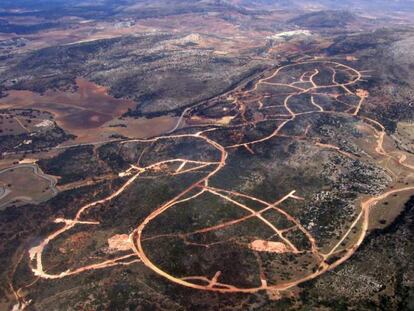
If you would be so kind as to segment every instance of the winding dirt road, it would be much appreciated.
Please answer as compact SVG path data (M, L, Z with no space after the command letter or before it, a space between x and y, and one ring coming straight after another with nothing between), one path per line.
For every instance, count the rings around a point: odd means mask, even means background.
M274 203L265 201L259 198L226 189L221 189L210 185L210 181L225 165L232 149L242 147L254 154L253 146L279 136L286 137L282 132L286 125L303 115L327 113L352 116L366 123L375 129L376 151L378 157L388 159L408 170L414 170L413 166L406 164L407 156L404 152L396 154L386 151L384 146L385 128L379 122L360 115L361 110L368 95L367 91L359 89L355 92L351 90L363 77L362 73L351 67L334 61L308 61L278 68L268 77L260 79L250 90L242 92L236 91L232 96L235 108L239 111L240 119L245 120L244 116L246 108L256 107L257 111L265 112L266 105L263 101L268 95L257 95L260 87L281 87L292 90L285 98L282 105L286 112L265 115L264 120L250 121L237 125L241 130L250 125L256 125L263 121L279 120L272 133L264 137L224 146L207 136L216 130L226 128L224 124L217 124L213 127L193 134L169 135L148 139L134 139L121 141L120 144L133 142L151 143L163 140L176 140L184 138L202 142L212 147L219 156L219 161L198 161L180 158L160 161L141 168L136 162L127 170L118 174L122 176L129 176L127 181L118 189L106 198L81 206L73 219L57 219L56 222L62 223L63 227L48 236L28 252L33 263L33 273L40 278L49 279L57 279L74 275L87 271L140 262L159 275L179 285L200 290L234 293L238 292L253 293L262 290L271 290L282 291L312 279L338 266L353 255L367 235L371 209L379 202L396 193L414 191L414 186L405 186L390 190L376 196L365 198L360 202L360 210L356 218L350 221L351 225L336 244L326 253L321 252L314 237L297 219L278 206L287 200L304 200L293 190ZM150 260L143 245L144 240L160 238L162 236L144 237L143 233L149 223L177 204L190 201L206 193L213 195L247 212L246 216L184 234L173 235L183 239L193 234L211 232L238 224L254 218L271 230L281 241L277 250L294 254L309 253L318 263L318 269L306 276L270 285L265 275L261 273L261 286L246 288L220 282L222 271L217 271L214 276L188 276L180 277L172 275ZM200 168L210 168L208 174L188 187L180 193L152 211L129 235L131 246L131 253L114 259L71 270L66 270L56 274L48 273L42 261L44 251L48 244L65 232L79 225L98 225L96 221L81 221L81 216L90 208L110 201L119 196L134 183L139 181L142 174L156 167L158 168L171 163L178 164L178 169L172 174L184 174ZM291 83L271 82L288 69L301 66L316 67L312 70L305 70L297 81ZM285 229L278 228L264 217L263 213L269 210L275 211L293 224L293 228ZM302 250L285 235L291 229L300 230L311 244L310 250ZM328 110L316 100L316 96L326 96L347 107L346 111L338 111ZM311 95L309 104L312 109L304 112L296 112L291 106L292 100L303 95ZM317 81L321 66L331 69L332 75L331 82L320 86ZM340 102L338 90L359 99L355 105ZM348 157L354 157L336 146L318 142L314 145L320 148L328 148ZM340 246L359 225L359 233L351 246ZM249 199L263 206L258 212L241 203L242 199ZM174 129L179 127L186 115L191 114L192 108L186 108ZM349 79L341 83L336 80L339 71ZM308 128L302 137L292 137L296 139L306 139ZM328 260L339 254L340 256L328 264ZM186 169L187 164L192 164L196 167ZM21 304L25 303L22 297Z

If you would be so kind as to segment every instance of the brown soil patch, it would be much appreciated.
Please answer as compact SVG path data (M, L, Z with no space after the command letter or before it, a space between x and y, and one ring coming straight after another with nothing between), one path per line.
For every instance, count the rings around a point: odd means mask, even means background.
M250 244L250 248L253 250L262 252L283 253L289 252L289 250L285 244L280 242L269 241L263 240L256 240L251 243Z
M121 99L116 99L109 95L106 88L95 84L84 79L80 78L76 80L77 91L73 93L53 90L49 90L43 95L29 91L10 91L8 96L0 100L0 107L17 108L33 108L48 111L54 114L59 125L71 131L94 128L98 127L108 121L125 113L128 108L132 108L136 105L133 101Z
M68 92L52 90L47 91L44 95L29 91L10 91L7 97L0 99L0 108L31 108L49 112L53 114L58 125L66 131L77 136L76 143L83 143L92 142L110 139L111 136L116 134L132 138L146 138L163 134L167 132L173 128L178 120L178 117L164 116L150 119L142 118L126 118L118 119L130 108L134 108L136 104L132 100L117 99L109 95L106 88L95 84L79 77L76 81L77 88L75 92Z
M365 90L361 89L359 89L356 91L356 95L362 98L365 98L369 96L369 92Z
M117 234L108 239L108 244L110 249L111 249L119 251L126 251L131 249L131 244L129 241L129 236L126 234Z

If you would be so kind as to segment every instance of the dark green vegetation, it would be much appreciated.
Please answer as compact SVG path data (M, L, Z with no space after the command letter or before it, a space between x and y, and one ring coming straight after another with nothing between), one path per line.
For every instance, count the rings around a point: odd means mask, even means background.
M301 297L303 305L315 308L321 306L336 310L348 310L358 303L358 310L413 310L414 304L414 294L412 285L413 279L414 263L412 257L412 253L414 249L414 242L411 238L414 234L414 197L405 204L405 211L392 223L384 230L372 232L356 255L341 267L335 271L327 274L316 281L305 285Z
M21 25L11 24L6 21L4 21L0 20L0 33L7 33L26 34L33 33L50 28L58 26L54 23L47 23L31 25Z
M29 134L9 135L5 135L1 137L0 150L0 154L11 152L30 153L36 151L46 150L51 147L53 147L71 138L72 136L66 134L62 129L56 128L55 129L47 132L40 135L32 136L27 135Z
M76 147L70 148L62 152L58 157L46 160L42 160L38 163L44 172L48 174L63 177L59 180L59 184L63 184L82 180L87 178L101 175L110 171L105 164L99 161L98 154L94 155L94 148L91 146L83 146L81 147Z

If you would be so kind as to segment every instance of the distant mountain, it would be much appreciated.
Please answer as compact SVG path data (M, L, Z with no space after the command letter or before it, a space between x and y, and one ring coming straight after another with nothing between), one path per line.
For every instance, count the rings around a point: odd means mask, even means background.
M111 16L116 16L118 13L123 14L132 14L137 18L143 18L158 17L190 13L215 12L235 12L243 14L250 14L255 12L245 10L244 6L236 3L236 1L224 0L95 0L66 0L0 0L0 16L22 16L30 14L44 18L55 19L61 17L70 15L93 19L105 18Z
M280 9L309 12L317 10L321 11L325 10L340 11L344 10L359 13L379 12L386 15L398 11L407 11L414 10L414 0L344 0L340 1L334 0L0 0L0 16L23 15L32 14L43 18L54 19L64 16L78 16L90 19L106 18L121 13L130 12L136 17L141 18L173 15L197 12L234 12L249 15L276 9ZM332 16L321 16L326 20L334 22L348 17L329 14ZM310 15L309 19L314 18Z
M353 14L347 11L340 11L326 10L324 11L313 12L301 15L290 20L289 22L293 24L297 25L301 27L312 28L342 27L346 26L351 23L356 21L357 17Z
M267 7L289 9L308 9L331 10L337 10L364 11L368 10L379 11L408 11L414 9L414 0L344 0L340 1L336 0L228 0L241 6L258 7Z
M151 0L141 0L139 1L127 1L128 3L122 6L122 10L126 12L133 12L143 17L158 16L163 16L195 12L213 12L215 11L222 12L226 10L232 11L236 11L240 13L247 13L243 6L237 4L227 0Z
M359 9L382 10L412 10L414 7L414 0L345 0L341 1L331 0L322 0L320 1L305 1L308 2L320 3L331 9Z

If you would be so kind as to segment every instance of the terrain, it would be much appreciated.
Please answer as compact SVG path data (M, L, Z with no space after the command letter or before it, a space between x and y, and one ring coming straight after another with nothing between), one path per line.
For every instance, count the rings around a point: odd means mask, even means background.
M5 267L0 275L0 310L412 310L414 305L413 242L414 149L413 50L412 4L375 3L381 10L371 9L372 3L346 1L338 7L333 1L304 2L264 1L74 1L6 2L0 5L0 149L0 264Z

